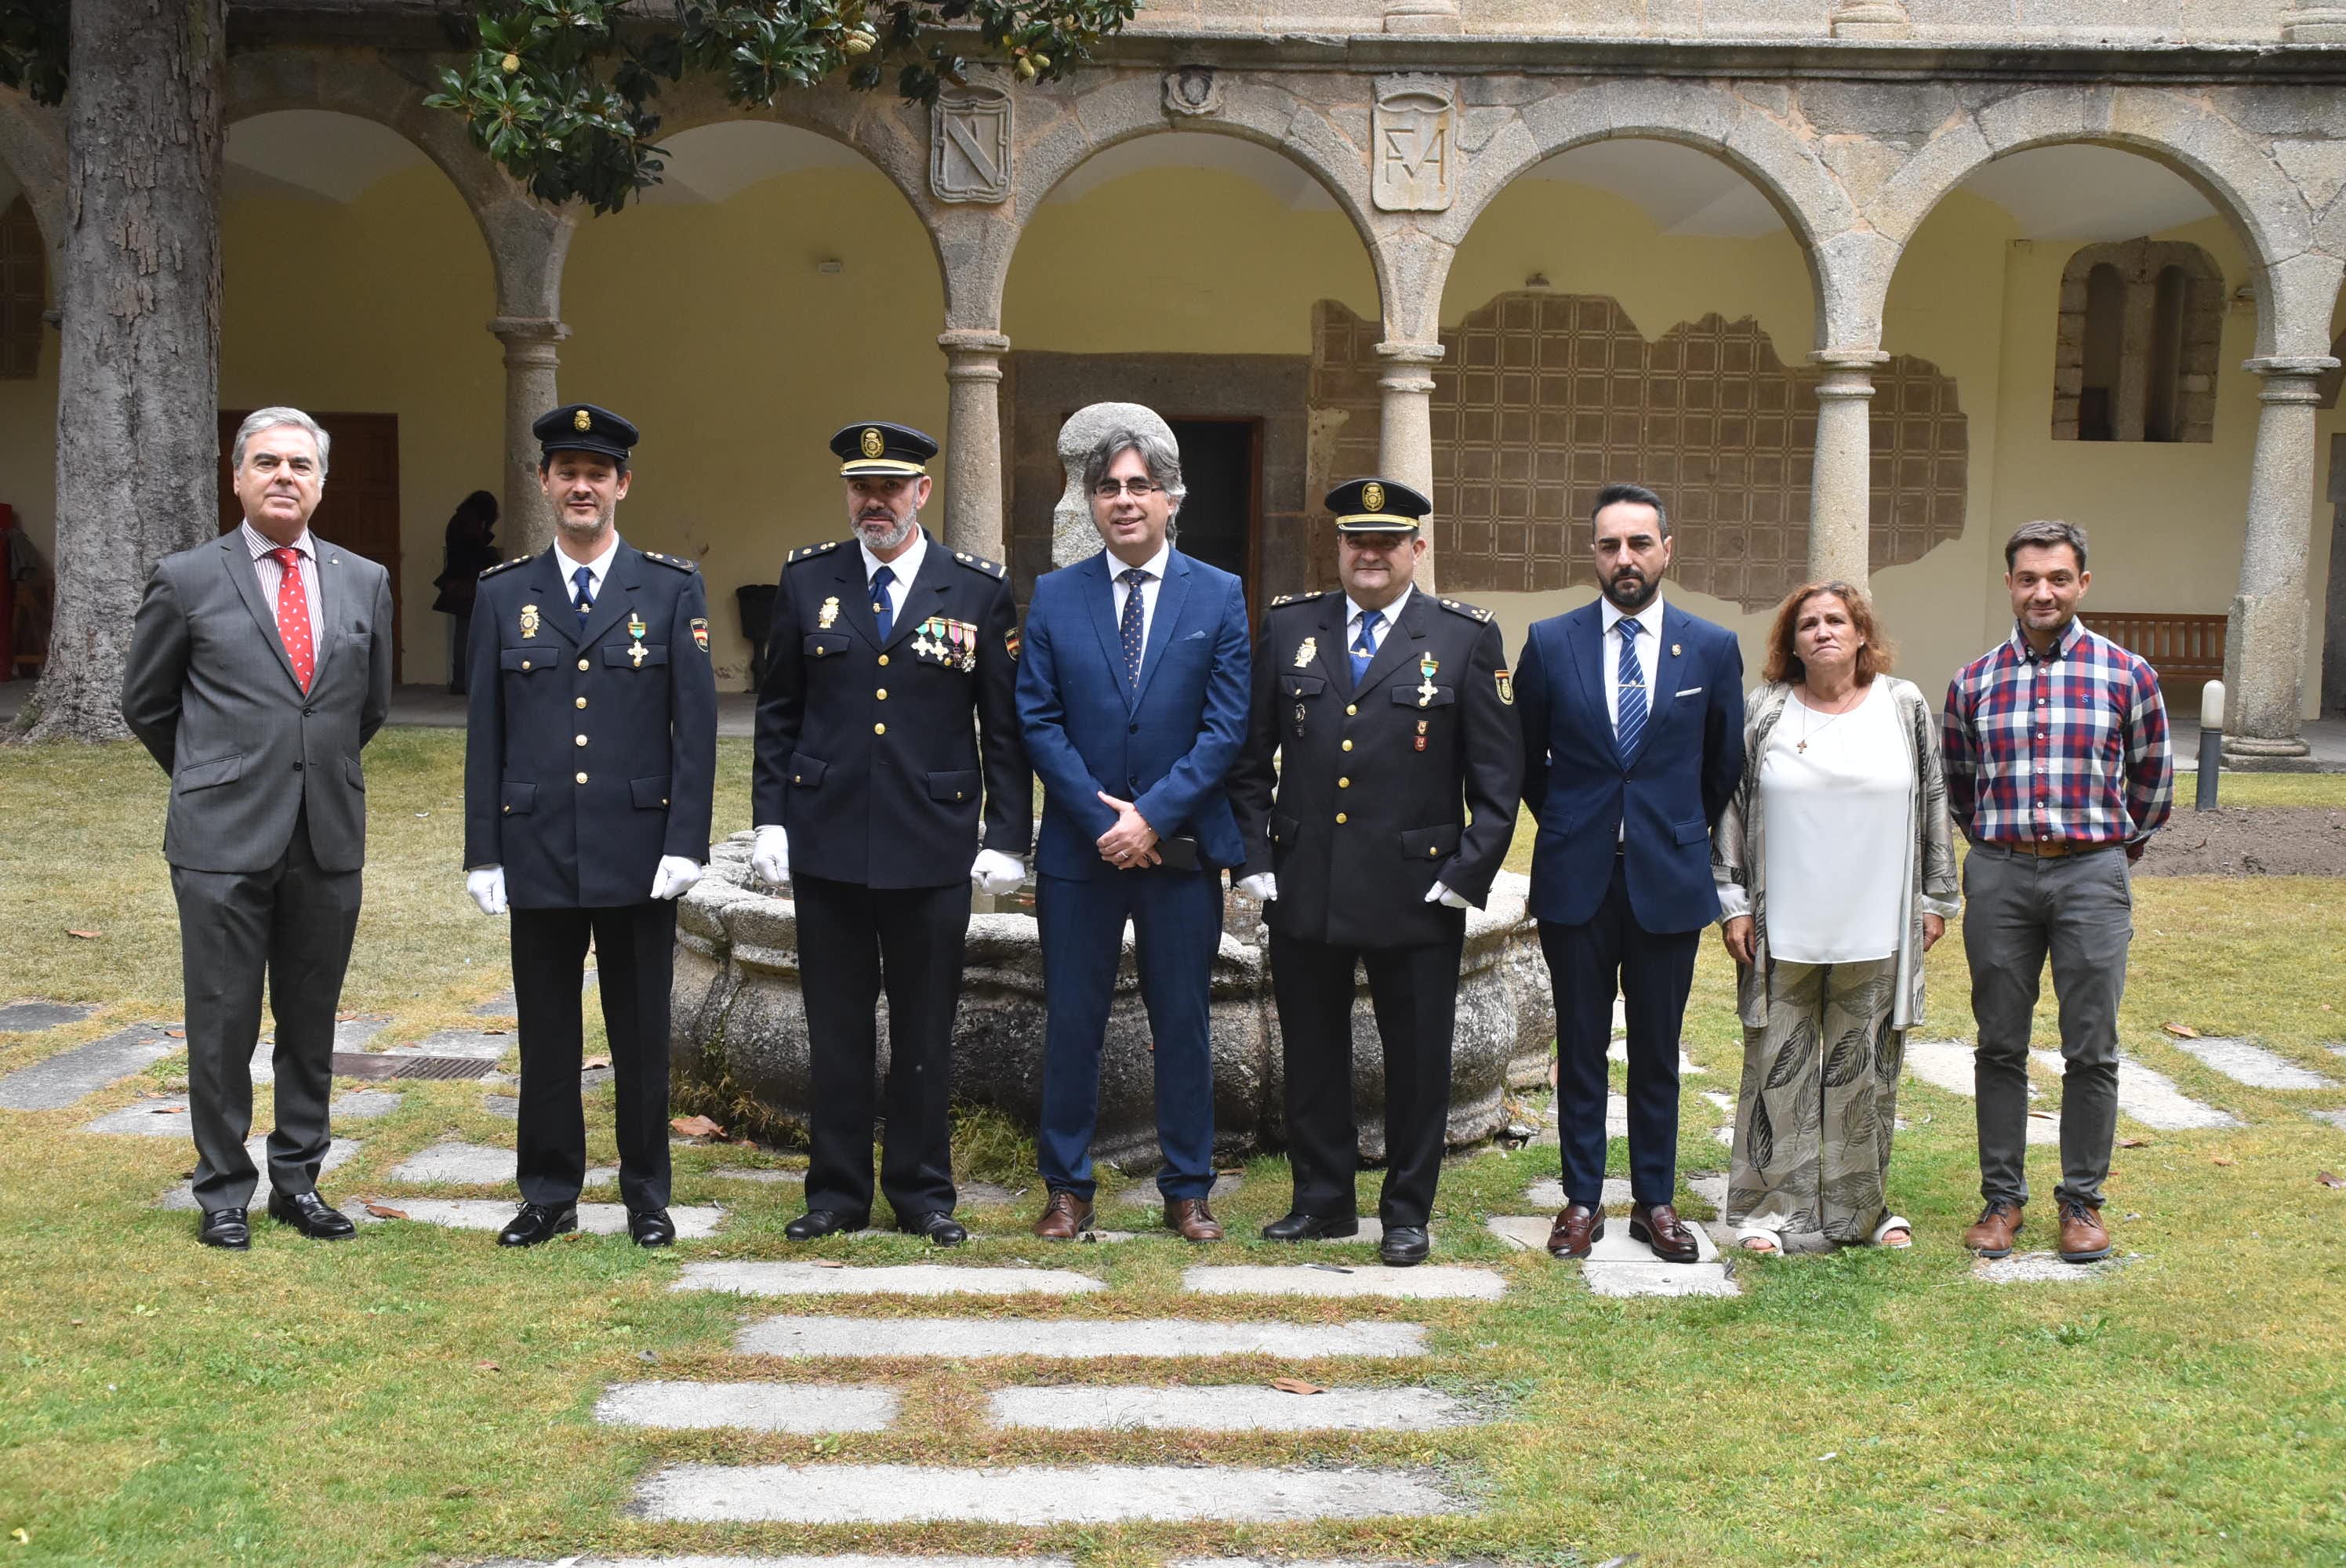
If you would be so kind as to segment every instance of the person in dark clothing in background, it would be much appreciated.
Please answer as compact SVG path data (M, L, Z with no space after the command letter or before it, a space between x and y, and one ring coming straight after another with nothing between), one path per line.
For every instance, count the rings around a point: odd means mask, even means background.
M433 610L451 616L447 691L456 695L465 694L465 654L478 578L483 571L500 563L500 554L492 538L500 510L495 496L484 490L475 490L458 504L446 525L444 571L434 582L439 592Z

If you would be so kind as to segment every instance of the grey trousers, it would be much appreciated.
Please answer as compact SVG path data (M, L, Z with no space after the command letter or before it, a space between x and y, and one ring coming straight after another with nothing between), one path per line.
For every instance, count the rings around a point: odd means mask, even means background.
M360 910L362 871L326 872L315 862L304 814L297 819L286 853L269 870L243 874L171 869L181 928L189 1088L189 1127L198 1153L192 1192L203 1211L250 1206L259 1176L245 1145L252 1120L251 1058L258 1041L264 980L275 1022L273 1057L275 1123L266 1147L271 1187L291 1196L311 1191L331 1142L329 1114L335 1016Z
M2053 860L2021 855L1992 844L1974 844L1965 860L1964 926L1978 1039L1975 1060L1977 1131L1984 1199L2026 1200L2024 1162L2031 1021L2048 953L2056 994L2064 1075L2059 1145L2064 1176L2055 1197L2099 1207L2115 1135L2118 1064L2117 1012L2124 989L2132 908L2128 861L2116 848Z

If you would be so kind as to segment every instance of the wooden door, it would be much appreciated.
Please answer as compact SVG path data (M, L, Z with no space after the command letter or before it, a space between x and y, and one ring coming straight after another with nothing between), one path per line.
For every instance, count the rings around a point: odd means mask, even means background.
M403 661L399 481L398 422L395 413L312 413L331 439L327 482L310 525L316 535L382 565L389 572L393 605L394 682L400 680ZM219 462L220 531L228 533L243 520L233 492L229 461L236 431L251 410L222 410L219 415Z

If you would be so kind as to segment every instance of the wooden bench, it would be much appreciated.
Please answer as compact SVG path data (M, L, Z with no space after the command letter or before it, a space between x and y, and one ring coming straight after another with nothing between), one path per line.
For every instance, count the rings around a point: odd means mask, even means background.
M2176 614L2102 610L2088 602L2080 609L2080 616L2091 629L2141 657L2154 667L2171 711L2180 703L2195 713L2200 687L2204 682L2223 677L2229 617L2221 615Z

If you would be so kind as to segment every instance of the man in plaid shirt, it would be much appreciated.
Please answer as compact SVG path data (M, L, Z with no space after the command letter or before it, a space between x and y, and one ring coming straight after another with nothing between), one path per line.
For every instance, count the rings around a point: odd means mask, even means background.
M2108 1257L2113 1245L2098 1217L2115 1131L2118 1064L2116 1021L2131 932L2130 864L2169 815L2173 772L2167 717L2156 676L2145 660L2085 627L2075 613L2090 583L2086 531L2065 522L2031 522L2014 533L2004 550L2016 628L2005 642L1965 666L1952 682L1942 718L1949 810L1972 845L1965 863L1964 926L1978 1036L1974 1070L1984 1211L1964 1241L1984 1257L2010 1254L2027 1196L2024 1165L2031 1021L2048 952L2056 991L2065 1071L2061 1117L2060 1257L2076 1264Z

